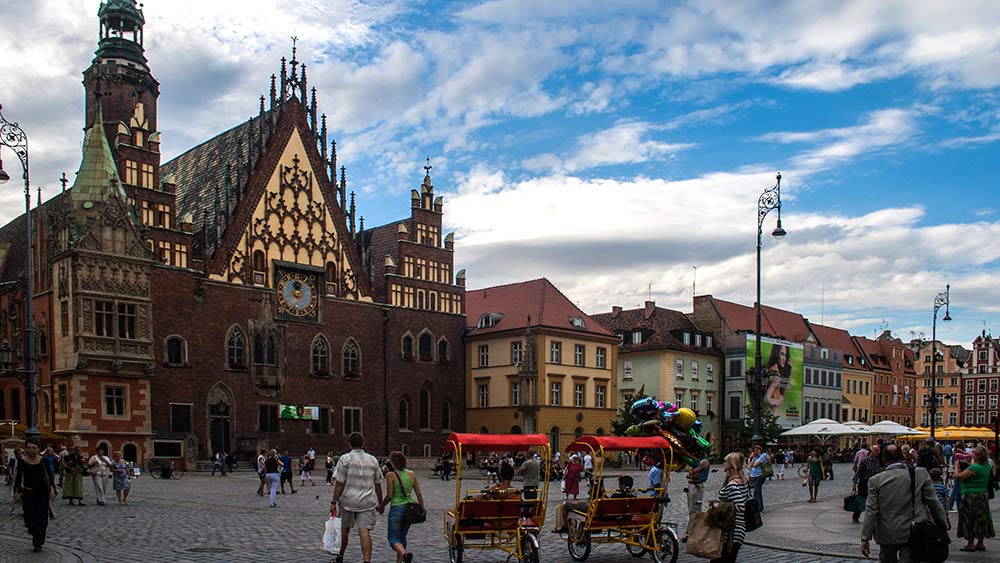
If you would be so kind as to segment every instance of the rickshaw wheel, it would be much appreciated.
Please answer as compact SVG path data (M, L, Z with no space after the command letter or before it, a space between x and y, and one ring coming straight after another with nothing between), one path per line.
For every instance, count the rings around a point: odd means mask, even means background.
M652 552L653 559L657 563L676 563L679 553L679 546L678 541L675 535L669 531L661 529L656 532L656 537L658 549Z
M451 543L449 546L449 555L451 563L462 563L464 549L462 535L455 534Z
M567 543L568 551L572 559L576 561L584 561L589 557L592 546L590 532L582 532L582 535L579 539L575 540L572 533L568 536Z
M629 539L640 544L640 545L634 545L627 542L625 545L627 552L633 557L639 558L648 553L647 549L641 545L644 542L644 534L638 533Z
M523 563L539 563L539 555L537 543L533 539L530 534L522 534L520 547L521 549L522 558L520 561Z

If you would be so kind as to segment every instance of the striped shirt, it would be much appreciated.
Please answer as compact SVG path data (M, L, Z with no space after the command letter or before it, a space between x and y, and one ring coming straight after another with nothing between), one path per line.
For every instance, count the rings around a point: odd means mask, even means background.
M336 482L345 484L343 490L338 500L343 509L353 512L362 512L376 508L379 500L376 495L375 485L380 483L382 479L382 473L376 458L361 449L356 449L340 457L335 469L334 478Z
M733 542L737 544L743 544L746 532L745 521L745 504L751 498L748 485L732 479L720 490L718 500L732 502L735 506L735 527L733 531Z

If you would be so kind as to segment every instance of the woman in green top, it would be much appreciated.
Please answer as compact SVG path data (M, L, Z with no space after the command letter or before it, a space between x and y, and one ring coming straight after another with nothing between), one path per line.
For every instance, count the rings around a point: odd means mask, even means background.
M961 484L961 502L959 508L958 536L967 539L967 546L963 547L960 551L985 551L984 538L995 536L995 532L987 495L987 485L991 469L988 460L988 450L983 446L978 446L973 452L973 463L955 476Z
M825 469L820 453L818 449L814 449L809 457L807 461L808 465L808 475L807 480L809 488L810 499L808 502L813 503L817 502L818 488Z
M389 456L393 471L387 474L387 487L388 491L378 509L381 514L387 504L391 504L388 520L388 530L387 535L390 546L396 553L396 563L412 563L413 553L406 551L406 541L410 523L405 521L404 515L407 503L416 502L423 506L424 502L418 480L414 472L406 469L407 457L400 451L392 451ZM415 491L417 500L412 499Z

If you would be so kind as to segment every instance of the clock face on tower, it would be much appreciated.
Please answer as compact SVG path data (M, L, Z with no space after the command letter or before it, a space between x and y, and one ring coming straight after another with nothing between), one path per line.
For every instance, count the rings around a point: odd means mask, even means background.
M316 282L313 276L297 272L288 272L281 275L277 283L278 303L278 314L298 318L315 317L317 300Z

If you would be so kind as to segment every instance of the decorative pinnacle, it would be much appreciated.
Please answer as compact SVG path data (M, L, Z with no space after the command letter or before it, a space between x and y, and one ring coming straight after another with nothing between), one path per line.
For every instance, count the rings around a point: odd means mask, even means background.
M427 164L422 168L424 168L427 176L429 176L430 171L433 167L430 164L430 160L428 156L426 160Z
M296 61L297 41L298 40L297 36L291 36L291 39L293 43L292 56L292 61Z

